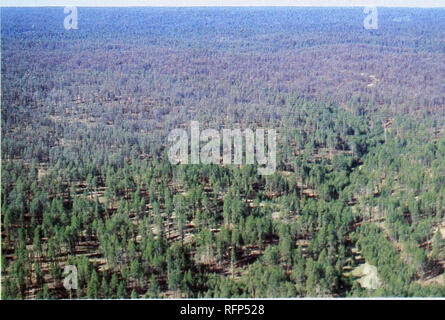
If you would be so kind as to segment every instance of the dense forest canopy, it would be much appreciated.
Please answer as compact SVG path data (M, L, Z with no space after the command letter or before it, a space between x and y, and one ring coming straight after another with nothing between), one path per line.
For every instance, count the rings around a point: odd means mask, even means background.
M363 28L363 8L78 8L78 29L65 30L63 8L1 8L1 150L2 298L47 298L262 297L445 296L445 9L378 8L378 30ZM198 121L203 128L277 128L277 171L272 175L260 176L255 165L176 165L169 163L167 135L174 128L188 128L191 121ZM65 290L63 270L70 264L78 269L78 290Z

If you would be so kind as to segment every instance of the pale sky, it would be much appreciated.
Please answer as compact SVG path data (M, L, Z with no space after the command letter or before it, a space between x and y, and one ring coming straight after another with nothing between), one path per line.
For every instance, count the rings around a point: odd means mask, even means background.
M74 6L85 7L104 6L108 7L123 6L145 6L168 7L176 6L177 7L202 6L295 6L340 6L344 7L353 6L365 7L365 6L388 7L445 7L445 0L360 0L356 1L350 0L255 0L163 0L1 0L0 6L4 7L33 6Z

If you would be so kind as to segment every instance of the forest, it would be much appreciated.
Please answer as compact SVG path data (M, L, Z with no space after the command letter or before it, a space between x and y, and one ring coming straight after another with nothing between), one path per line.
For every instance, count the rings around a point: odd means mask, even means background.
M233 298L366 297L445 297L445 9L379 8L379 29L364 29L362 8L78 8L78 29L65 30L63 8L1 8L1 299ZM276 171L270 175L258 175L256 165L174 164L168 160L168 132L179 127L189 130L190 121L198 121L201 127L220 129L272 128L277 130ZM66 289L64 268L73 265L77 271L77 289Z

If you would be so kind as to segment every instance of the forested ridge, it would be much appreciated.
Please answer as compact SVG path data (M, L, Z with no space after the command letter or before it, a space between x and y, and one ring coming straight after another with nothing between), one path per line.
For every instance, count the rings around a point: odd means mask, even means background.
M63 29L63 8L1 8L1 153L2 299L62 298L293 297L445 296L445 9L379 9L379 29L363 29L363 9L335 8L78 8L78 30ZM174 165L167 158L169 131L178 128L189 129L190 121L199 121L202 128L272 128L277 130L277 170L269 176L258 175L256 165ZM79 289L69 291L63 287L63 269L70 264L78 269Z

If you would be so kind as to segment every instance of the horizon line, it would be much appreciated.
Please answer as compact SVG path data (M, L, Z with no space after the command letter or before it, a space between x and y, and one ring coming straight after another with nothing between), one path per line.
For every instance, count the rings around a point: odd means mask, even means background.
M287 7L333 7L342 8L365 7L409 8L445 8L445 0L19 0L1 0L0 7L65 7L69 6L82 7L137 7L172 8L213 7L254 7Z
M73 7L71 6L82 8L362 8L367 6L359 5L190 5L186 6L176 5L36 5L38 6L30 5L6 5L0 4L0 8L56 8ZM383 6L382 5L374 7L383 8L396 8L441 9L445 9L445 5L437 6L393 6L387 5Z

